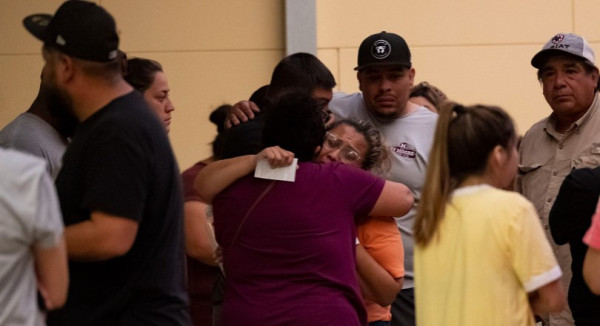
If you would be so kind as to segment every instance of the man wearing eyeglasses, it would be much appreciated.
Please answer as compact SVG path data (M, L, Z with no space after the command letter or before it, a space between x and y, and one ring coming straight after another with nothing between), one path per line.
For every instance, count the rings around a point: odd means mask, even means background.
M382 177L390 180L402 183L410 188L415 199L415 206L406 216L396 217L397 224L402 236L404 251L405 277L403 287L392 306L392 325L415 325L413 267L413 246L412 227L417 205L425 179L425 174L437 119L437 114L408 101L410 91L414 81L415 70L412 66L410 50L404 39L397 34L382 32L368 37L360 44L358 56L357 76L361 92L351 94L335 93L329 107L336 117L360 119L371 122L384 136L385 140L391 151L391 170Z

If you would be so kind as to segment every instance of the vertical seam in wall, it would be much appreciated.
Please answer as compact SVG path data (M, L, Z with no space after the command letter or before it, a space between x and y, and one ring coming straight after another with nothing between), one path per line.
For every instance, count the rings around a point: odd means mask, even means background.
M339 47L336 48L337 64L337 68L336 66L337 71L336 73L338 77L338 90L339 92L342 88L341 67L341 52Z
M571 4L572 8L571 13L572 11L572 23L571 21L572 26L571 30L575 33L579 34L580 32L575 30L575 0L571 0Z

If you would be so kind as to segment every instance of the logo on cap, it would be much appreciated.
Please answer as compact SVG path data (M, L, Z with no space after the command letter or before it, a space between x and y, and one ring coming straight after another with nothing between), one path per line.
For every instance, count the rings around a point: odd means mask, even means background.
M563 41L564 37L564 35L562 34L559 34L555 35L552 39L552 43L557 44Z
M372 47L371 50L372 55L377 59L383 59L387 57L388 57L391 52L391 47L390 43L385 40L379 40L374 42Z
M109 52L108 57L109 60L113 60L113 59L117 58L118 54L118 50L114 50Z
M57 35L56 42L56 44L63 46L65 46L66 42L65 40L61 35Z

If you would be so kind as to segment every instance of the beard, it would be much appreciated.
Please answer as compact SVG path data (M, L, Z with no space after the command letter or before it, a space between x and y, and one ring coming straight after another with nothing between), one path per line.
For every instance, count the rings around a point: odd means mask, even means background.
M395 120L400 116L398 112L398 109L391 109L387 110L379 109L368 109L369 113L378 121L382 123L389 123Z
M44 98L49 112L56 122L56 126L57 130L62 137L68 138L72 137L78 124L78 120L74 114L72 100L68 93L60 89L51 76L49 81L48 79L42 83Z

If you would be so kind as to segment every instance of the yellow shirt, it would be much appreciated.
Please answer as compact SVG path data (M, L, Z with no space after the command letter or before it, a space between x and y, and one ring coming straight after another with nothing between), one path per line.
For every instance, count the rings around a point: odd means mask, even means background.
M500 190L486 185L460 188L455 191L436 235L426 247L415 246L415 293L417 322L418 326L439 325L451 326L486 325L510 326L521 325L534 325L534 317L529 305L527 294L559 278L561 271L546 239L533 205L517 193Z

